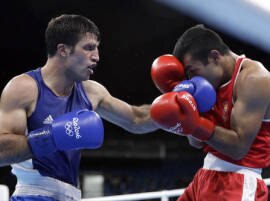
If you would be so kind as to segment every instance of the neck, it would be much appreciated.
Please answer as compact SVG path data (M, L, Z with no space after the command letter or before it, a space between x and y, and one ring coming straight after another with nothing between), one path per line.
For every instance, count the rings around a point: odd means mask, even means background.
M237 58L238 58L238 55L234 54L236 53L230 52L227 57L226 55L224 58L224 61L222 66L223 70L223 76L222 80L221 85L226 83L231 80L235 67Z
M67 78L65 70L67 68L62 64L64 63L60 61L56 58L48 58L48 59L45 65L41 68L41 72L43 79L44 83L58 96L67 96L71 94L74 85L74 81Z

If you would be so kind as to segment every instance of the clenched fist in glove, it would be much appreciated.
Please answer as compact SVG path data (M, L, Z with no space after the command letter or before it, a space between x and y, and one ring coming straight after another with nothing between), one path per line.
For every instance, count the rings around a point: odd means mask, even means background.
M212 108L216 101L216 92L212 85L205 79L202 77L198 76L194 76L189 80L185 80L181 82L174 87L173 91L177 92L184 91L189 92L194 98L196 102L198 110L200 113L207 112Z
M181 81L185 79L184 69L183 66L178 59L174 56L169 54L165 54L156 58L152 64L151 71L151 76L154 83L157 88L163 93L172 91L173 88Z
M214 123L205 118L200 117L197 107L196 103L192 95L187 92L183 91L181 92L169 92L162 95L156 98L153 102L151 106L151 116L153 120L159 127L163 129L177 134L186 135L191 135L201 141L205 141L209 139L212 135L214 131L214 127L215 127Z

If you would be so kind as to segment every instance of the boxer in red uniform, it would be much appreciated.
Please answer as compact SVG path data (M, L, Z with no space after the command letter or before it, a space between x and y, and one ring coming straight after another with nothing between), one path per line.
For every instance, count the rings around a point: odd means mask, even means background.
M259 62L235 54L223 41L218 34L202 25L197 25L187 30L177 41L173 53L182 63L185 73L189 79L199 76L207 80L216 89L216 102L212 109L207 112L199 112L198 107L200 99L196 99L190 91L168 92L154 100L151 110L152 117L160 128L186 136L198 147L203 147L207 154L202 168L198 170L193 180L186 189L183 195L179 197L177 201L214 201L218 200L229 201L268 201L268 189L261 177L262 168L269 166L270 160L270 90L266 87L270 85L270 75L267 69Z

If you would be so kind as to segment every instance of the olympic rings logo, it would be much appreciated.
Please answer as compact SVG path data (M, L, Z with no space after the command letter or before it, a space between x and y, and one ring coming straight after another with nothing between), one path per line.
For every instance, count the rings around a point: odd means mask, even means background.
M75 134L76 139L78 139L82 137L80 134L80 126L78 125L79 119L76 117L75 117L71 120L73 121L69 121L65 123L65 131L67 135L72 137Z
M70 121L68 122L66 122L65 125L65 130L67 135L72 136L74 135L74 133L72 129L72 122Z

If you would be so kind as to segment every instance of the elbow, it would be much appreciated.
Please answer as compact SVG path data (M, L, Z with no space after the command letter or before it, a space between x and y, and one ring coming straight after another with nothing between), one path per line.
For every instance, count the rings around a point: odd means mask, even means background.
M229 157L234 160L237 161L243 159L245 155L241 154L231 154Z

